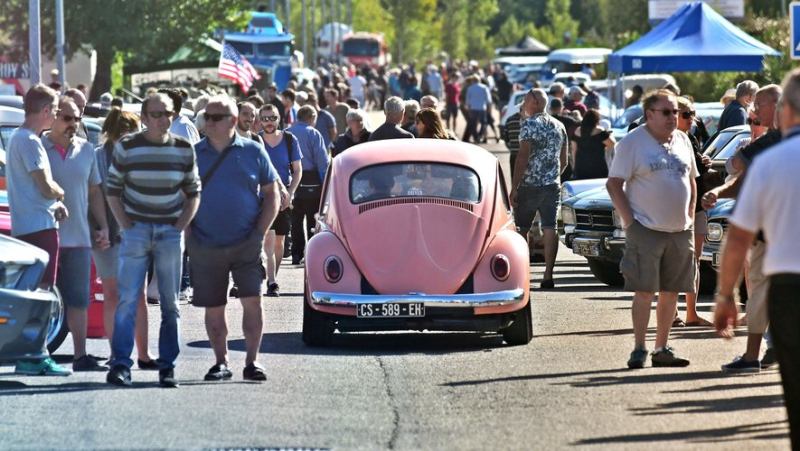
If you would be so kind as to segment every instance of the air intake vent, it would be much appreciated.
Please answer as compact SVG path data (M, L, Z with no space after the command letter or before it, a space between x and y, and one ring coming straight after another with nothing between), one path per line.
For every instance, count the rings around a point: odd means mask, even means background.
M404 197L402 198L394 198L371 202L364 204L359 207L359 214L363 213L370 210L391 205L412 204L432 204L449 206L459 208L467 211L472 212L474 207L471 203L441 198L419 197Z

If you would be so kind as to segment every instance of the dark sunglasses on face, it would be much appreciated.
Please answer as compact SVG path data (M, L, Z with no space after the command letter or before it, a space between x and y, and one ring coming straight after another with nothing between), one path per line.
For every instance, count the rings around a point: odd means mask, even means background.
M651 109L651 111L656 111L661 112L663 116L667 117L672 116L677 116L680 110L676 109Z
M207 121L217 122L221 121L226 118L232 117L232 115L230 114L216 114L204 113L204 119Z
M173 113L173 112L169 110L164 110L166 111L152 111L146 114L150 117L154 119L160 119L163 117L171 117Z
M695 111L686 111L680 113L680 117L684 119L690 119L694 117L695 115Z
M274 116L261 116L260 119L261 122L274 122L278 120L278 116L272 115Z
M747 121L747 125L750 125L761 126L761 123L759 119L748 118Z
M78 123L81 122L82 117L80 116L63 115L58 117L65 122L73 122L73 121Z

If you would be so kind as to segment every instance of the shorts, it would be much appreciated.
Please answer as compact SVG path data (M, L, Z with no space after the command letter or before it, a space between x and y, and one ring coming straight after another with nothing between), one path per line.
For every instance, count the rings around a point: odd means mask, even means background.
M244 241L227 247L210 247L199 242L195 234L189 235L186 239L186 245L189 255L189 260L193 283L193 305L200 307L216 307L226 305L228 296L229 275L232 275L234 282L238 288L238 298L261 296L261 286L266 274L261 258L263 243L263 235L256 232L247 237Z
M92 255L94 259L97 275L101 279L117 279L119 270L119 250L120 246L118 243L104 250L92 249Z
M695 213L694 226L694 231L695 235L702 235L704 236L708 234L708 212L704 210ZM702 246L702 243L699 244Z
M523 232L530 230L538 210L540 217L540 228L544 230L549 229L555 229L557 222L557 213L560 201L559 198L559 184L554 184L543 186L534 186L530 187L522 186L517 190L517 206L514 213L516 226Z
M446 108L447 113L449 118L457 118L459 110L459 106L458 104L454 104L452 105L447 105Z
M91 259L91 248L62 248L59 250L58 265L58 279L57 286L61 294L63 301L66 306L80 309L88 309L91 300L90 295Z
M766 243L762 241L758 241L751 247L749 259L749 267L746 275L748 283L748 298L746 306L747 318L747 326L748 334L765 334L768 324L767 298L769 287L769 279L763 272L763 267L766 248Z
M285 210L279 211L277 215L270 228L270 230L274 230L277 235L284 236L289 235L291 228L291 212L289 208Z
M694 293L696 269L694 247L694 231L690 229L679 232L666 232L656 231L643 226L637 220L626 228L626 242L624 254L620 264L620 270L625 279L625 290L637 292L675 292Z
M39 248L47 252L49 256L48 262L40 283L50 287L56 285L56 268L58 263L59 249L59 239L58 230L54 228L39 231L32 233L15 237L20 240Z

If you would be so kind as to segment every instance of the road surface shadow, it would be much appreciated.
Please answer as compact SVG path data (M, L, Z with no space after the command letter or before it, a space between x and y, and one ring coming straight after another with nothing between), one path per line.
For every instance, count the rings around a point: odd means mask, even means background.
M566 373L540 374L514 376L501 378L452 382L443 385L453 387L469 386L507 382L554 379L553 385L567 385L577 388L589 388L628 384L645 384L708 380L729 377L720 371L698 372L691 372L684 369L673 369L677 372L649 373L650 368L639 370L631 370L626 368ZM584 378L578 380L559 382L555 379Z
M692 389L684 390L674 390L664 391L661 393L668 394L697 393L702 393L718 391L723 391L747 389L753 389L775 387L781 387L780 379L768 382L763 382L740 384L733 385L725 384L715 385ZM749 377L753 375L729 375L733 378L740 377Z
M505 348L502 335L487 333L446 333L436 332L416 333L412 332L388 333L337 333L333 335L330 346L324 347L308 347L302 341L300 333L264 333L259 353L266 354L298 355L381 355L432 354L450 354L458 352L474 352L478 351L491 352L491 350ZM227 341L230 351L245 352L245 341L241 339ZM206 340L187 343L187 346L206 349L210 349L210 343Z
M788 439L788 426L785 421L776 421L726 427L705 429L690 431L675 431L667 433L649 433L592 438L580 440L570 445L577 446L624 443L641 443L644 447L646 443L661 442L672 442L683 441L691 443L713 443L737 441L748 439L759 439L784 440Z
M652 407L636 408L630 410L637 416L656 416L676 414L718 413L765 409L770 408L784 408L783 394L776 394L774 395L765 395L730 397L715 399L699 399L662 403Z
M633 335L633 328L625 328L623 329L611 329L605 330L583 331L566 332L549 334L536 334L535 338L553 337L570 336L606 337L610 336L627 335ZM656 333L654 328L652 329L648 329L648 332Z

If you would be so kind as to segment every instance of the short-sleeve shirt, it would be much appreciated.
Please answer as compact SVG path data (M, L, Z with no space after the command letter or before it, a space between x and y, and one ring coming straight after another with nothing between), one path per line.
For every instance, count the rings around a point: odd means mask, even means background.
M46 135L42 140L50 163L53 179L65 192L64 203L68 212L68 218L60 222L59 233L59 247L91 247L91 236L89 224L89 187L99 185L102 181L97 164L95 151L91 143L75 136L64 157Z
M261 205L261 186L266 185L278 180L278 175L265 149L259 143L237 135L225 151L231 152L219 166L203 188L199 209L191 224L193 232L200 242L216 247L232 246L243 241L256 229ZM211 146L206 137L195 146L199 175L203 178L222 154Z
M330 128L336 128L336 122L333 116L328 112L324 110L319 110L317 120L315 126L316 130L321 134L325 144L325 149L330 148L332 142L330 134Z
M319 174L321 180L324 180L330 158L321 135L315 128L304 122L298 121L299 122L286 130L294 134L295 140L299 142L299 146L302 153L301 165L303 171L309 171L316 170Z
M675 131L670 145L666 146L659 143L650 133L646 127L638 127L628 134L616 145L615 154L608 176L625 180L625 192L636 220L649 229L665 232L678 232L687 230L694 224L688 210L695 210L691 203L691 182L699 175L691 142L683 132Z
M800 221L800 199L797 195L800 189L800 159L796 158L797 149L800 144L800 137L796 136L784 140L757 157L749 167L732 215L729 220L735 226L753 233L763 230L767 245L764 263L764 274L769 276L782 273L800 273L800 243L797 239L797 225Z
M7 149L7 175L8 197L11 220L11 236L18 236L25 235L48 229L58 228L58 224L55 219L55 205L58 200L45 198L39 190L30 173L37 170L43 170L46 174L50 174L51 170L47 154L40 138L29 129L21 127L12 133Z
M347 126L346 117L350 110L349 106L344 103L339 103L333 107L328 105L327 111L334 117L336 124L338 134L342 134L347 130Z
M200 141L200 137L198 129L190 119L180 114L177 119L173 120L169 130L172 133L184 138L192 144L195 144Z
M289 153L286 144L286 137L282 133L282 138L279 144L275 147L270 146L268 142L264 139L264 146L271 162L278 174L283 184L287 186L290 184L292 178L291 171L291 162L300 161L303 155L298 139L295 137L293 141L292 158L290 163L289 158Z
M568 138L564 125L548 114L540 113L524 121L520 129L519 142L527 141L531 142L529 158L526 169L521 182L521 186L532 187L546 186L559 183L561 170L560 163L561 148L567 143Z

